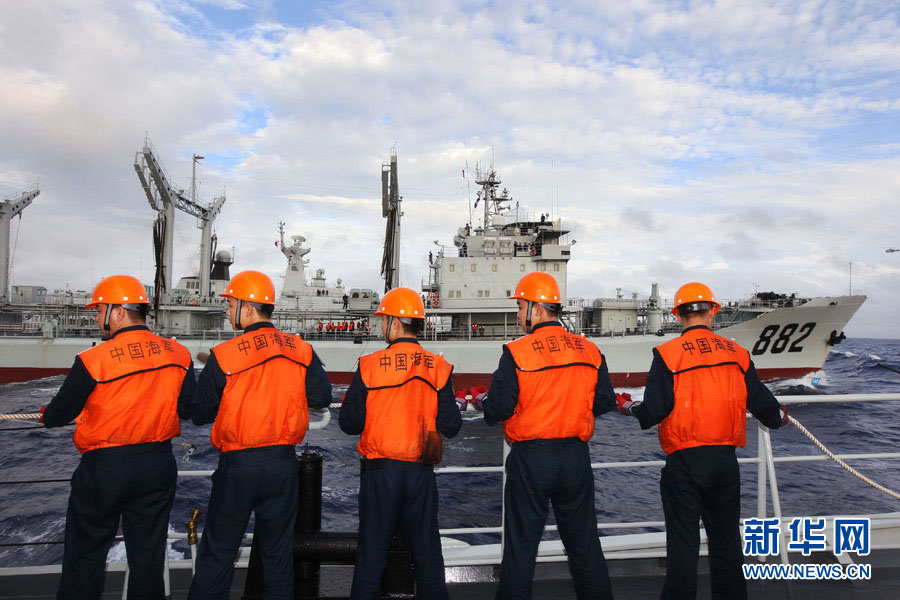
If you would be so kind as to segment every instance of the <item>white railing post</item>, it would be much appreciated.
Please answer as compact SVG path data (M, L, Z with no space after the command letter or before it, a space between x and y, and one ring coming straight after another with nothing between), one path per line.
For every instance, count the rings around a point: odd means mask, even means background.
M501 501L501 559L505 546L505 490L507 482L507 473L505 467L506 461L511 449L510 445L504 436L503 442L502 465L502 478Z
M757 447L757 457L758 461L757 468L757 516L760 520L766 517L767 509L766 489L767 483L767 464L765 459L764 450L765 446L763 428L765 427L757 420Z
M171 596L170 573L168 554L167 549L166 550L164 560L164 595L167 599Z
M767 484L767 462L765 458L765 449L766 447L763 430L764 426L757 420L757 461L757 518L762 519L766 518L767 508L766 490ZM760 562L765 562L765 556L760 555L756 558Z
M770 480L770 486L773 508L773 516L777 518L780 526L782 518L782 514L775 470L773 453L771 445L771 441L768 428L760 422L759 426L762 432L765 449L765 456L767 469ZM789 564L787 549L787 545L783 543L784 539L779 539L779 545L782 564Z

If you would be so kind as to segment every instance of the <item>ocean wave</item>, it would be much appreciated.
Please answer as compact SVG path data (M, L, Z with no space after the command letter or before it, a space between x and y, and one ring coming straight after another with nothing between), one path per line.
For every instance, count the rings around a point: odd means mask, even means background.
M814 371L803 376L790 379L781 379L767 383L773 394L793 395L806 394L812 392L818 394L822 393L820 388L828 386L828 374L824 371Z
M167 540L167 556L168 560L182 560L189 557L185 552L174 547L175 544L185 544L184 540L178 539L171 539L174 534L185 533L176 531L170 522L167 533L170 539ZM124 542L120 540L116 542L111 546L107 555L107 563L124 562L127 560L127 555Z

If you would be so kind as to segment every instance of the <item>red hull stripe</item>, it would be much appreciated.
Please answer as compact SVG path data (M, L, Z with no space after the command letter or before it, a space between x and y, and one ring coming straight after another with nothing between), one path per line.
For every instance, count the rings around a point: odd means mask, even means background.
M29 381L59 375L64 375L69 372L70 368L46 368L22 367L18 368L10 367L0 368L0 384Z
M69 368L17 368L8 367L0 369L0 384L29 381L68 373ZM811 367L759 369L758 374L763 381L778 379L797 378L819 370ZM490 387L491 373L453 373L454 388L459 389L482 385L486 387ZM611 373L612 385L617 388L632 388L643 387L646 382L646 372L635 372L631 373ZM354 372L328 372L329 378L333 384L344 385L349 385L353 378Z

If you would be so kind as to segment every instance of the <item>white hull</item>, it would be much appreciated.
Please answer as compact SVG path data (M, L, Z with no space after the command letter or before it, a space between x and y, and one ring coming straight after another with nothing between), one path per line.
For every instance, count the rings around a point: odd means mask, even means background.
M818 297L799 307L776 309L744 323L718 330L720 334L732 339L747 349L754 350L752 358L763 379L795 377L821 369L828 354L832 333L840 334L849 320L865 300L865 296ZM0 341L0 382L23 381L65 373L71 366L77 353L98 342L94 338L50 338L2 337ZM479 384L487 385L500 357L504 340L422 340L428 350L442 354L454 367L456 387ZM605 355L615 387L641 387L652 358L652 348L675 336L670 336L642 335L591 338ZM382 348L383 341L371 338L362 344L354 344L349 340L311 339L311 343L324 363L334 383L349 383L360 355ZM208 340L181 340L193 353L207 352L217 341Z

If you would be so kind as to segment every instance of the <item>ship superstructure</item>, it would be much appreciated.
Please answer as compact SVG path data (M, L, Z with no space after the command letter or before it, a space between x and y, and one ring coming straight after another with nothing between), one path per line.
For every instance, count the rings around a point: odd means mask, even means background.
M508 300L520 278L528 272L545 271L552 274L559 282L564 297L566 293L566 267L571 255L571 246L565 241L568 231L562 228L559 219L549 219L545 214L536 220L522 218L507 189L500 190L501 181L496 171L492 168L486 171L477 170L475 181L480 186L475 206L481 205L483 212L482 224L477 226L468 223L458 229L453 238L453 246L441 246L436 255L429 253L429 268L427 280L423 280L422 289L426 296L426 305L435 316L451 316L453 330L460 332L474 323L489 328L487 335L498 335L515 312L515 305Z
M421 283L428 314L422 342L431 351L441 353L454 365L455 385L488 385L505 341L522 335L516 320L516 303L508 299L521 276L536 271L551 273L567 296L567 267L573 244L560 219L543 214L531 218L516 204L494 169L475 169L479 188L474 207L482 209L481 223L468 223L456 230L452 243L429 253L427 277ZM236 335L226 323L224 302L217 295L229 278L233 254L216 248L212 225L224 202L224 195L206 204L196 199L196 164L202 157L194 155L191 195L173 187L148 139L137 156L134 165L149 202L159 215L153 227L158 273L147 294L156 302L149 324L160 334L177 337L194 352L206 352L219 341ZM340 279L330 286L321 267L308 276L310 248L301 234L285 242L285 224L279 224L276 245L287 261L284 282L272 320L282 330L301 334L313 342L334 383L349 383L360 354L381 343L378 319L372 317L379 296L373 289L347 288ZM767 293L746 301L724 302L716 321L720 333L749 348L762 378L796 377L820 369L831 346L841 341L843 328L865 299L864 295L808 299ZM43 286L12 286L12 301L0 313L0 381L21 381L68 372L76 353L90 346L97 334L93 311L83 309L89 291L57 290L49 294ZM681 330L670 314L671 302L662 298L657 284L652 284L648 298L618 290L615 298L567 298L562 315L563 325L594 340L606 355L614 385L642 386L654 347ZM202 235L199 272L172 286L165 265L171 264L166 244L175 207L197 216ZM391 160L381 166L383 214L387 224L382 269L387 289L397 285L400 206L396 151L392 149Z

